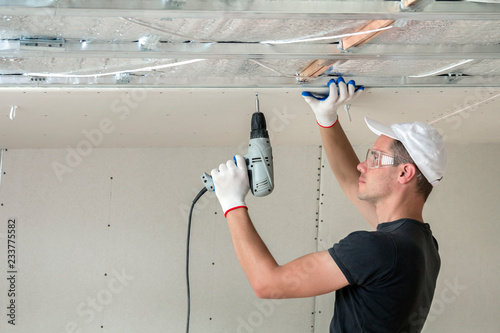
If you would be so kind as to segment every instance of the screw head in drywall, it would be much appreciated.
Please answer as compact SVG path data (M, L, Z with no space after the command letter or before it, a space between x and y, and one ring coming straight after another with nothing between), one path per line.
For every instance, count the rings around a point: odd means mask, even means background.
M10 115L10 119L13 120L15 119L16 115L16 113L18 106L11 106Z

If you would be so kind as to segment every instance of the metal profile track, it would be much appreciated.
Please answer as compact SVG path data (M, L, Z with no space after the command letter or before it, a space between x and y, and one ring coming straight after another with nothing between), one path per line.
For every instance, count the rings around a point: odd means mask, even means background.
M462 1L431 1L427 5L417 9L403 9L399 1L360 1L356 0L346 1L295 1L291 0L277 1L233 1L229 2L196 0L184 1L139 1L131 0L109 1L105 2L100 0L49 0L36 2L31 0L0 0L0 15L95 16L120 17L157 17L180 18L222 18L257 19L311 19L374 20L378 19L387 20L407 19L412 20L495 20L500 19L500 9L497 4L479 3L474 3Z
M123 83L114 76L85 78L39 77L33 77L25 75L0 75L0 88L17 88L21 87L32 88L37 87L42 89L59 88L136 88L218 88L276 88L299 89L317 89L321 91L326 87L330 77L320 77L309 83L301 83L296 78L278 77L198 77L162 77L131 75L127 83ZM500 77L496 76L448 76L416 77L360 77L354 77L357 84L367 87L385 88L424 87L500 87Z
M472 59L478 60L487 59L500 59L500 45L403 45L375 45L367 44L359 48L352 48L347 51L340 50L336 44L324 44L300 43L279 45L256 43L170 43L160 44L155 51L142 51L137 43L88 43L84 45L76 41L66 41L63 49L54 48L32 49L23 49L18 41L0 41L0 56L6 58L10 57L25 58L41 57L54 58L139 58L174 59L195 59L199 58L210 59L323 59L346 60L362 59L373 60L389 60L394 59L417 60L447 59L445 60Z

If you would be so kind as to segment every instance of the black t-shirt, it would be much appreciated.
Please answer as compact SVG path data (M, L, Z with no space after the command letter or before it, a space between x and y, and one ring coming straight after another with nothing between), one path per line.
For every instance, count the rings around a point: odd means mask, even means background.
M341 333L409 333L420 332L430 308L440 267L440 261L437 242L433 236L428 224L410 219L403 219L379 224L376 232L361 231L353 232L328 250L350 284L336 292L334 315L331 322L330 333Z

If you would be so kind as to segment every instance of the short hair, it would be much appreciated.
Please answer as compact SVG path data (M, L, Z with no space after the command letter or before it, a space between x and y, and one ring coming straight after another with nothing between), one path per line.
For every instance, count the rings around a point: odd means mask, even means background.
M417 176L416 191L424 198L424 202L426 201L433 188L433 187L421 172L402 143L398 140L394 140L390 148L394 156L394 166L408 163L412 164L416 167L417 171Z

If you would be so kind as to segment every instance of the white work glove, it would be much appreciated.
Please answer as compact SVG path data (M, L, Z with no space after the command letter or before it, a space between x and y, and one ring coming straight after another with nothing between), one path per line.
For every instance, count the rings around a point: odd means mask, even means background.
M315 97L311 92L303 92L302 95L307 103L310 105L315 114L318 125L325 128L332 127L338 121L337 109L342 105L352 101L360 95L364 89L364 87L355 87L355 81L351 80L346 84L343 78L339 77L336 83L335 79L331 79L328 83L329 91L329 95L322 98Z
M226 164L221 164L218 169L213 169L211 172L214 184L215 192L224 213L225 218L229 211L238 208L247 208L246 204L244 200L249 191L249 184L248 173L245 159L240 155L235 155L236 165L233 159L229 160Z

